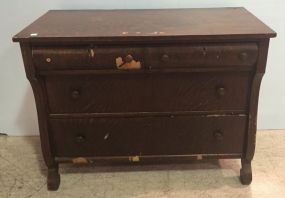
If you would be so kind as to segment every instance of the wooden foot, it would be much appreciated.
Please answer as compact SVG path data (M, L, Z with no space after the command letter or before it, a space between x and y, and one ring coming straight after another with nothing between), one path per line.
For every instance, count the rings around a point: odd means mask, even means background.
M240 170L240 180L243 185L249 185L252 181L252 173L251 162L250 160L242 159L241 158L241 162L242 168Z
M52 191L56 191L59 187L60 181L60 176L58 172L58 168L48 168L47 186L48 190Z

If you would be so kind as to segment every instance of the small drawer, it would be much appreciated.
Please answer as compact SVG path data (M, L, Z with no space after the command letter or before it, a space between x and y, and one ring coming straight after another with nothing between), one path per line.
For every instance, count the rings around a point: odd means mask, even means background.
M129 47L112 47L107 47L35 47L32 49L33 55L33 61L37 68L43 70L66 69L123 69L127 66L135 65L134 69L138 69L142 68L144 57L144 53L143 48Z
M79 119L50 119L50 129L55 147L56 156L61 157L107 156L121 156L144 155L179 155L202 154L239 154L243 152L243 144L247 120L247 116L222 116L218 117L196 116L171 116L167 117L151 117L129 118L101 118Z
M132 112L155 112L190 111L238 111L247 112L248 108L248 101L251 79L251 74L246 72L231 72L209 73L138 73L126 74L78 75L57 76L57 75L46 76L46 86L50 112L54 114L59 113L109 113Z
M253 44L229 44L195 45L166 46L162 47L162 46L148 48L148 56L149 54L147 65L151 68L176 68L199 67L203 67L214 66L218 67L239 66L247 66L251 67L254 66L257 60L258 52L258 48L256 44L252 43Z

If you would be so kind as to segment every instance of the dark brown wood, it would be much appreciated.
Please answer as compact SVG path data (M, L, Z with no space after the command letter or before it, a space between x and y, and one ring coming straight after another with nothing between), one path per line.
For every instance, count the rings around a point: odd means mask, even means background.
M57 167L49 168L48 169L47 182L47 186L48 190L52 191L56 191L59 187L60 181L60 176L58 172L58 167L56 166Z
M49 98L49 107L50 113L88 113L97 112L101 113L132 112L150 112L179 111L212 111L218 109L221 111L241 111L246 112L248 108L249 88L251 78L251 74L247 72L242 72L237 74L233 72L227 73L203 73L199 74L195 73L161 74L107 75L100 75L95 78L91 75L77 76L79 75L53 76L47 76L45 80L48 98ZM218 93L220 88L226 89L222 96ZM74 91L79 93L76 98L73 97Z
M44 160L48 168L47 186L48 190L57 190L59 186L60 181L58 171L58 164L55 160L54 155L55 157L54 150L51 140L51 135L48 130L48 118L47 120L48 113L47 98L46 93L44 87L45 87L43 79L38 78L34 67L33 66L32 59L31 46L26 43L21 43L21 48L25 69L28 80L29 80L33 90L36 104L37 108L38 120L40 133L41 145Z
M257 120L258 103L259 93L262 78L264 74L266 66L269 43L268 39L261 42L260 43L260 50L259 54L260 54L257 64L256 72L253 78L251 90L250 103L248 127L247 145L245 148L245 154L243 158L247 161L251 161L253 159L255 148L256 140Z
M104 118L102 117L110 118L125 117L123 118L142 117L161 117L165 116L167 117L179 115L189 116L198 115L206 115L209 117L214 117L218 115L222 116L227 115L233 115L244 116L248 115L242 111L224 111L216 110L214 111L174 111L170 112L166 111L162 112L134 112L106 113L86 113L58 114L49 114L49 118L57 119L58 118L83 118L81 117L88 118L99 118L97 117Z
M170 163L190 163L197 162L197 157L201 156L200 157L200 160L205 160L226 159L239 159L241 158L241 154L208 154L200 155L194 154L192 155L150 155L140 156L138 164L142 165L147 164L156 164L161 163L165 164ZM95 163L99 165L100 164L116 165L121 164L134 165L134 162L130 161L130 160L129 156L118 156L114 157L114 156L110 157L106 156L102 157L97 157L91 156L93 157L86 157L86 159L90 164ZM59 163L71 163L75 160L74 159L73 157L56 157L55 160Z
M221 116L217 117L211 116L171 116L167 117L115 118L66 119L50 119L50 130L54 139L56 150L56 156L61 157L71 157L112 156L127 156L162 155L179 155L202 154L221 154L242 153L243 149L243 141L246 128L246 122L247 116ZM216 133L221 133L221 137L217 137ZM236 140L233 143L232 139Z
M168 40L177 37L187 40L192 39L198 39L251 38L266 38L276 36L276 33L261 22L244 8L212 8L208 9L176 9L154 10L85 10L66 10L62 11L58 10L53 10L48 12L13 38L14 41L51 41L68 42L81 41L107 41L122 40L126 41L133 40L152 40L156 39L163 40Z
M134 10L100 11L50 11L18 34L12 40L20 42L26 74L34 92L37 109L42 149L45 162L48 168L47 186L49 190L58 190L60 177L57 164L66 162L79 163L107 162L150 163L175 162L189 160L232 158L241 158L240 180L242 184L250 184L252 177L251 161L254 155L259 87L266 67L269 38L276 36L274 32L243 8L219 8L213 9Z
M245 185L249 185L252 181L252 175L251 160L249 160L242 158L241 161L242 168L240 170L240 177L241 183Z
M38 69L43 70L68 69L113 69L117 70L116 63L116 58L121 57L124 59L130 57L135 60L141 62L144 70L150 70L158 68L192 68L225 66L229 67L234 66L234 67L241 66L253 68L257 59L258 49L256 43L223 43L225 44L197 45L176 45L152 47L142 46L141 47L129 46L120 47L116 46L107 46L102 47L94 46L84 46L60 47L33 47L33 60Z
M205 67L209 67L213 66L217 67L222 66L226 67L235 66L247 66L252 68L255 64L257 59L257 51L258 49L256 43L220 43L218 44L191 45L161 46L147 48L147 54L149 57L145 58L150 61L146 64L149 65L153 68L174 68ZM164 60L161 59L164 55Z
M34 93L35 100L37 108L38 120L40 133L41 145L44 158L45 162L48 167L48 168L52 168L57 167L57 163L54 160L54 156L52 144L50 139L50 135L48 131L48 111L47 98L46 93L44 88L45 86L43 79L39 78L37 78L37 75L34 67L33 66L31 55L32 55L31 50L31 46L25 43L21 43L21 49L25 68L27 77L30 82L31 85Z

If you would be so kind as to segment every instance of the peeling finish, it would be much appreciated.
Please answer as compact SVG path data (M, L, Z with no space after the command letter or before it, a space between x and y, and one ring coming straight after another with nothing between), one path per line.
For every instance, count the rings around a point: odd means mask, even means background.
M141 69L141 63L142 62L138 61L133 60L129 63L123 61L122 57L117 57L116 60L116 65L118 69L123 70L139 69Z
M90 49L89 55L92 59L93 58L95 57L95 53L94 49Z
M139 162L140 161L140 157L138 156L130 156L129 159L130 162Z
M203 155L197 155L197 160L202 160L203 159Z
M77 164L84 164L89 163L88 159L83 157L76 157L78 158L73 158L72 161L72 163Z
M38 33L32 33L29 35L33 37L38 36Z
M221 117L225 115L217 114L212 114L210 115L206 115L206 117Z
M147 34L156 35L165 34L165 32L161 31L157 32L159 31L153 31L155 32L145 33Z

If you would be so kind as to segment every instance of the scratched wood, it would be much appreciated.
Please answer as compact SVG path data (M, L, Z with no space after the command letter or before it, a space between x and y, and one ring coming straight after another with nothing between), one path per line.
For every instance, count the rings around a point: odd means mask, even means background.
M143 69L150 70L158 68L188 68L211 67L223 66L228 67L235 66L236 69L239 66L246 66L252 69L254 67L257 60L258 50L256 43L224 43L220 44L204 44L172 45L168 46L160 45L149 47L145 45L139 47L133 46L108 46L94 45L63 47L33 47L33 60L37 68L41 70L74 69L117 69L116 63L116 59L120 57L123 61L128 55L131 55L135 61L140 61Z
M248 107L249 91L249 86L251 79L251 74L247 72L237 73L233 72L227 73L193 73L187 74L183 73L155 74L119 75L95 75L79 76L75 75L65 76L46 76L46 87L49 100L49 108L51 113L89 113L96 112L100 113L133 112L198 111L211 111L218 110L222 113L223 111L242 112L246 112ZM224 95L219 95L219 88L224 89ZM74 92L78 92L77 96L73 96Z
M244 184L250 184L252 177L251 161L254 156L259 86L266 67L269 39L276 36L276 33L243 8L217 8L211 9L128 10L106 11L83 10L71 11L49 11L14 37L13 41L20 42L26 74L32 86L37 108L42 150L45 162L48 168L47 183L48 190L57 190L60 182L58 163L65 162L113 161L127 160L139 161L141 156L148 161L159 162L181 158L186 159L204 159L207 155L214 158L241 158L240 180ZM127 63L132 67L137 61L142 68L134 70L119 70L118 65Z
M97 41L102 42L127 41L131 41L160 40L180 39L186 40L228 38L264 38L273 37L277 34L260 21L244 8L213 8L211 9L176 9L154 10L96 10L62 10L58 11L54 10L48 12L36 21L14 37L14 41L53 41L58 42L69 41L73 42L80 41Z
M228 154L232 153L237 154L241 154L243 150L243 141L246 129L246 124L247 116L222 116L218 117L196 116L175 116L171 117L135 118L108 118L74 119L50 119L51 129L54 139L57 157L104 156L119 156L164 155L205 154ZM214 133L222 133L221 139L216 138Z

